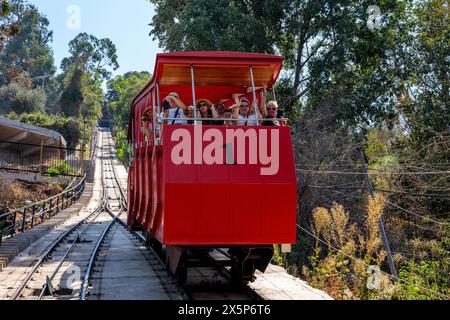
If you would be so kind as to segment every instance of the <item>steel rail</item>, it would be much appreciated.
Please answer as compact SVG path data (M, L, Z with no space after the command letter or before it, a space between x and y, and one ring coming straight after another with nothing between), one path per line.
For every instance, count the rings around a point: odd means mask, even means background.
M11 296L11 300L17 300L25 288L26 286L38 269L52 252L56 249L57 246L71 234L83 224L87 222L95 221L100 215L105 206L106 194L105 189L104 191L102 200L99 204L89 216L83 219L75 225L69 229L61 235L53 242L49 245L39 259L28 273L25 279L21 283ZM57 271L53 273L52 278L56 275L63 263L66 258L73 248L77 241L74 241L73 245L70 247L60 262L57 267ZM43 286L43 287L39 296L39 300L41 300L47 288L47 282ZM88 226L86 226L80 234L84 233Z
M120 195L119 199L118 199L120 207L118 212L116 215L113 211L109 206L110 199L108 198L105 203L105 211L109 213L113 218L113 219L104 230L98 239L93 251L92 251L82 284L80 298L81 301L87 300L89 285L92 274L94 264L99 252L100 248L112 226L118 221L121 214L127 210L126 206L124 206L123 199L123 192L119 183L114 165L111 159L110 159L108 164L104 164L102 161L102 167L108 165L111 167L111 171L113 178L114 181L113 186L114 190L119 189ZM104 176L103 179L105 193L107 193L107 180ZM108 146L110 156L111 158L111 150L112 148ZM103 140L105 136L102 135Z

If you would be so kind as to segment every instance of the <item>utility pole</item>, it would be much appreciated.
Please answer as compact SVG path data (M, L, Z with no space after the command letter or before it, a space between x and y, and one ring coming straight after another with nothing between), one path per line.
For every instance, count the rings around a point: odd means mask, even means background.
M384 220L381 214L379 222L379 227L381 232L383 244L387 254L387 258L390 270L391 275L398 279L398 275L393 259L392 254L384 225ZM366 181L370 192L373 199L375 198L375 193L373 187L368 170L367 164L362 150L361 149L359 155Z

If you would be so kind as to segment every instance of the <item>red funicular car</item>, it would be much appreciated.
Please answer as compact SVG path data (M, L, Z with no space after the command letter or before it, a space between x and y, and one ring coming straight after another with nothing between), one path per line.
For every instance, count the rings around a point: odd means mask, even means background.
M254 280L254 271L258 269L264 272L273 256L273 244L292 244L296 242L296 219L297 197L295 166L290 131L288 127L260 126L217 125L201 125L201 120L195 112L188 125L174 125L172 119L162 117L164 99L174 91L185 104L195 106L199 100L206 99L214 104L221 103L228 107L236 96L248 96L254 110L260 102L262 86L272 88L278 78L282 65L282 57L263 54L228 52L184 52L161 54L157 56L153 79L133 100L129 130L129 139L132 146L132 158L129 174L129 204L128 223L130 229L143 231L152 245L164 256L168 267L181 281L185 280L188 268L194 266L225 265L236 281L245 282ZM217 259L217 255L222 255L222 259Z

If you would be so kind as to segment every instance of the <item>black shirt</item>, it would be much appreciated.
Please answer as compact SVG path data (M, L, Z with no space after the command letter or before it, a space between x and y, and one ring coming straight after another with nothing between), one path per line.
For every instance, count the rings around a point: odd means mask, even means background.
M278 119L271 118L267 118L262 122L262 126L281 126L281 124Z

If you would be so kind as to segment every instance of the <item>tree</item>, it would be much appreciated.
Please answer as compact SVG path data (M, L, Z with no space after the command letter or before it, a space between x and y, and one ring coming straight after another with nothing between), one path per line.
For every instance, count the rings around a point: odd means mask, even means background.
M79 117L81 110L82 104L84 100L83 93L83 82L84 72L78 68L74 65L72 65L70 70L66 70L66 76L64 88L59 99L58 104L60 106L59 110L67 116Z
M6 114L10 112L15 112L19 114L24 113L39 112L44 110L47 98L45 93L41 88L33 89L32 86L32 81L27 73L23 72L18 75L14 81L7 85L0 87L0 112Z
M449 88L450 67L448 60L450 53L449 39L450 33L450 21L448 13L448 2L443 0L430 0L417 4L414 8L410 24L414 26L411 31L417 36L409 40L404 59L398 62L406 66L407 79L396 95L400 112L403 114L411 132L411 138L417 149L434 137L450 129L450 105Z
M86 73L91 73L97 79L108 79L111 77L111 73L109 69L117 70L119 67L116 47L109 38L99 39L92 35L88 35L87 33L80 33L76 38L69 42L69 47L70 57L63 59L61 67L64 72L68 71L72 65L76 65Z
M8 16L11 12L11 6L9 2L5 0L0 1L0 53L4 48L5 44L9 38L10 38L17 34L20 30L17 25L11 24L9 23L7 18Z
M57 103L58 109L66 115L76 117L82 117L90 121L94 121L102 116L102 105L104 98L104 94L101 86L104 80L109 78L111 75L110 69L116 70L119 66L117 60L116 48L110 39L98 39L94 36L84 33L80 33L76 38L69 42L69 47L70 57L65 58L62 62L63 75L61 77L63 79L62 91Z
M128 123L131 105L132 101L137 94L151 79L150 73L146 72L129 72L124 75L121 75L109 81L107 85L108 89L106 100L109 107L113 112L114 118L117 124L121 127L125 127Z
M49 22L47 18L41 14L35 6L25 3L24 0L10 0L10 14L4 18L6 25L15 25L15 36L8 40L4 49L0 55L0 84L7 84L21 73L24 72L28 73L32 79L42 76L52 76L56 72L53 55L50 45L53 38L53 32L48 30ZM41 83L36 81L35 85Z
M156 7L156 13L151 24L153 28L151 34L155 39L159 39L160 46L169 51L227 50L231 51L274 52L273 46L276 34L276 30L280 28L279 15L283 15L283 4L287 0L275 1L267 1L255 0L251 1L223 0L214 1L202 0L189 1L167 0L150 0Z
M117 146L118 156L125 164L128 162L130 149L129 149L127 137L127 130L131 105L134 98L143 87L150 81L151 77L150 73L146 72L130 72L116 77L107 83L108 91L106 97L105 105L107 110L106 110L105 114L111 110L115 121L115 138Z

